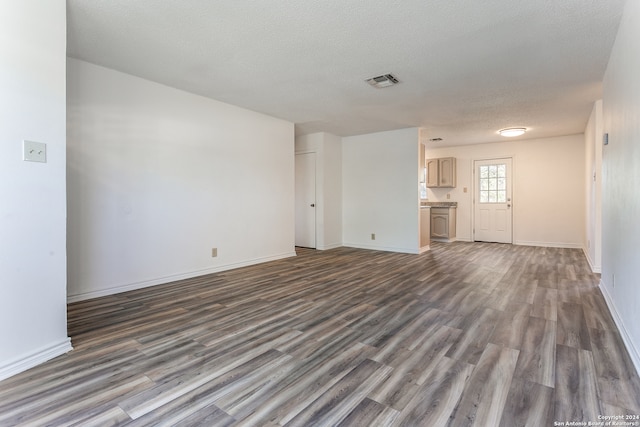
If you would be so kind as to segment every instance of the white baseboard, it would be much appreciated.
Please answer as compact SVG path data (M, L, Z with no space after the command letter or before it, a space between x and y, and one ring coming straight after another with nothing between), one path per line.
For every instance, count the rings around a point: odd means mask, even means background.
M526 241L518 240L519 241L514 241L514 245L530 246L543 247L563 248L572 249L582 249L582 245L575 243L553 242Z
M71 303L101 297L120 293L144 288L158 285L205 275L234 269L267 262L296 256L296 251L268 257L258 258L237 263L228 264L221 266L172 275L144 281L110 287L110 288L73 295L68 295L67 302Z
M419 254L419 249L415 248L403 248L382 246L361 244L349 243L343 243L343 246L348 247L362 249L382 251L391 252L405 253L414 254Z
M473 242L473 240L469 238L463 237L456 237L456 241L461 242Z
M618 312L611 296L604 282L601 279L599 287L603 295L607 305L612 315L614 321L617 327L636 370L636 373L640 374L640 351L635 346L625 327L621 317Z
M67 336L67 338L51 346L45 347L25 356L0 366L0 381L20 373L72 350L71 340Z
M457 241L459 240L455 237L451 238L447 238L431 237L430 240L434 242L451 243Z
M320 247L320 246L315 249L319 250L328 250L338 248L344 246L340 243L335 243L337 244L333 244L325 245Z
M590 257L589 253L587 249L583 247L582 249L584 254L591 269L593 273L601 273L601 267L599 266L595 266L593 262Z

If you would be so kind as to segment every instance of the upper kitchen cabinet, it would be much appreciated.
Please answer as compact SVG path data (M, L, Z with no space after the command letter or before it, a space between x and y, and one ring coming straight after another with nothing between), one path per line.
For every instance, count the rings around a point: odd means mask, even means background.
M434 187L449 188L456 187L456 159L452 157L446 157L448 158L430 159L427 160L427 187L434 188Z
M427 187L438 187L438 178L439 174L438 173L439 169L438 160L440 159L428 159L426 162L426 166L427 168L426 173L427 177L426 182Z

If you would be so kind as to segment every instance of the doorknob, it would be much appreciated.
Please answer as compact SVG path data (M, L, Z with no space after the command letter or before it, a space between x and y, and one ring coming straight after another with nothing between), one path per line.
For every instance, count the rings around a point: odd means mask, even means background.
M315 204L313 203L309 205L312 207L315 207Z
M510 208L511 206L511 204L507 204L507 208Z

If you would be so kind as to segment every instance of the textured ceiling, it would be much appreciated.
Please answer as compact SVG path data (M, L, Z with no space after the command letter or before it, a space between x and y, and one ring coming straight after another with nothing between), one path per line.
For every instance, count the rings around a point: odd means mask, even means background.
M343 136L409 127L422 127L424 138L444 137L440 145L456 145L500 140L495 131L503 127L522 126L531 129L522 139L583 133L593 102L601 97L601 84L625 0L299 0L293 1L279 0L68 0L68 55L201 95L294 122L297 134L324 131ZM391 72L401 81L397 86L381 89L371 88L364 79Z

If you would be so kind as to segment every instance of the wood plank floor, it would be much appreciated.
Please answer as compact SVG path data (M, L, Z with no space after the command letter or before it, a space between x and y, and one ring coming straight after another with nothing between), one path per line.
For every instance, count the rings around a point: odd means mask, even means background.
M555 422L598 421L598 415L640 415L640 382L599 290L597 275L591 274L581 250L457 242L449 244L433 243L432 250L419 256L344 248L322 251L299 249L296 257L69 305L69 330L75 350L0 383L0 425L265 426L349 425L354 426L552 426Z

